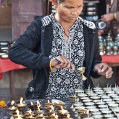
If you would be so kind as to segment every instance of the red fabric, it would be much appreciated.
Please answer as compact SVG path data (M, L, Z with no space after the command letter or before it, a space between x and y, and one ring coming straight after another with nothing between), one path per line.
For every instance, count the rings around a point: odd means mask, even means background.
M10 59L1 59L0 57L0 73L8 72L9 71L17 69L21 69L26 68L24 66L13 63Z
M116 64L117 67L118 65L117 70L117 76L116 85L118 85L119 87L119 55L105 55L103 56L102 57L102 62L108 63L114 65L112 64Z
M0 75L0 81L3 77L3 74L1 72Z
M117 64L119 63L119 55L103 55L102 58L102 62L108 63Z
M2 73L13 70L17 69L21 69L26 68L24 66L13 63L10 59L1 59L0 57L0 73ZM118 63L119 63L119 55L103 55L102 58L102 62L115 64Z
M2 73L13 70L17 69L21 69L26 68L24 66L13 63L10 59L1 59L0 57L0 73ZM102 62L115 64L118 63L119 63L119 55L103 55L102 58Z

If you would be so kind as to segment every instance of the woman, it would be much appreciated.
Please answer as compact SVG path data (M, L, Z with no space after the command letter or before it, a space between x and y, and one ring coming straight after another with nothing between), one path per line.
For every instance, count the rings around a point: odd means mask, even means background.
M98 50L98 42L97 35L94 34L95 25L91 22L86 21L79 17L80 14L83 8L83 0L52 0L53 3L58 13L45 16L42 18L40 17L29 26L24 34L20 36L13 46L9 52L9 58L16 63L21 64L27 67L32 68L33 72L33 80L30 82L26 92L27 99L48 98L67 98L70 96L74 95L74 89L79 88L83 89L88 87L89 85L92 86L92 82L89 76L98 77L101 75L105 76L109 79L112 75L112 68L106 64L101 62L101 57ZM85 74L88 80L84 81L82 79L82 75L76 71L79 67L86 67Z

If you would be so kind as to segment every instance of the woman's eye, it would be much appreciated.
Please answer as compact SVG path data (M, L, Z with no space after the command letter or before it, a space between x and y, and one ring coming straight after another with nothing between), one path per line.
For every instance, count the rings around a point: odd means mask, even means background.
M81 8L81 6L78 6L78 8Z
M73 9L73 7L67 7L67 9Z
M72 9L76 9L73 7L68 7L66 8L71 10ZM78 6L77 9L80 9L81 7L82 6Z

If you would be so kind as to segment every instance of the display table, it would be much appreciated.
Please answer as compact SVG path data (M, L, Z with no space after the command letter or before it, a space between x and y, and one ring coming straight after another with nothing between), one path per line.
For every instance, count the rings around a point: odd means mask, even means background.
M3 73L8 72L9 76L9 81L10 89L10 93L11 99L14 99L15 97L15 90L14 77L14 71L12 70L20 69L24 69L25 67L24 66L13 63L10 59L1 59L0 57L0 73Z
M8 72L9 76L10 89L10 93L11 99L14 99L15 97L15 91L14 76L14 70L20 69L24 69L25 67L24 66L13 63L10 59L1 59L0 57L0 73L3 73ZM108 63L109 65L114 66L119 66L119 55L103 55L102 58L102 62ZM118 71L118 80L119 78L119 69ZM117 79L117 83L119 86L119 82Z
M119 66L119 55L103 55L102 58L102 62L108 63L109 64L113 66Z
M110 66L117 66L117 79L116 83L119 87L119 55L103 55L102 58L102 62L108 63Z
M21 69L26 68L24 66L13 63L10 59L1 59L0 57L0 73L8 72L9 71L17 69Z
M34 118L30 116L31 115L33 116L36 117L41 114L41 115L44 115L43 112L45 112L45 115L47 115L47 119L54 119L54 118L49 118L50 116L48 116L57 113L58 114L58 110L60 110L61 111L60 107L62 106L62 109L65 109L68 112L69 112L64 114L64 116L63 117L65 116L65 118L61 118L59 117L59 118L55 118L55 119L78 119L75 117L75 114L74 111L71 109L72 103L68 99L64 99L62 100L60 99L60 100L56 100L56 99L38 99L36 100L35 98L34 100L24 100L24 104L26 104L25 108L28 111L29 108L33 113L30 113L30 115L28 115L28 112L26 113L26 111L23 110L21 111L21 110L19 110L19 108L18 109L19 111L20 111L20 114L25 115L25 112L27 115L22 117L22 119L46 119L46 118ZM11 114L9 109L11 109L9 108L11 104L10 103L12 102L8 101L8 102L6 102L7 103L7 106L5 108L0 108L0 119L13 119L13 118L11 118L12 115L16 115L16 114L12 114L12 113ZM36 107L36 104L39 105L37 104L38 102L41 105L37 107L42 107L39 110L37 110L37 108L33 108L33 106L30 106L32 101L32 104ZM60 102L64 102L62 104L61 103L57 103L58 104L56 107L55 103L53 103L55 101L55 102L58 101L58 102L60 101ZM19 107L17 105L19 103L19 100L15 101L17 104L15 104L15 107ZM67 115L68 113L70 114L70 117L72 117L72 118L66 118ZM45 104L47 105L49 100L50 101L49 106L45 106ZM21 119L21 118L15 118L15 119ZM40 112L40 114L37 113L38 111ZM61 104L61 106L58 106L59 104ZM42 108L42 111L40 110ZM54 110L53 112L51 110ZM62 106L62 104L64 105ZM34 115L32 115L34 113ZM48 109L48 110L45 110ZM53 100L55 100L53 101ZM52 108L52 107L54 107ZM49 109L51 109L49 110ZM54 113L54 112L56 112ZM24 108L23 108L24 109ZM37 115L37 116L36 115ZM60 116L60 115L59 116Z

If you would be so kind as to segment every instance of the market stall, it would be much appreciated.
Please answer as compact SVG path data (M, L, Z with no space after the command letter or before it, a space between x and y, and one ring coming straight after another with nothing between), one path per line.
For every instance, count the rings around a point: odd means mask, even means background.
M111 66L117 66L117 78L116 83L119 87L119 55L103 55L102 58L102 62L106 62L107 63Z
M2 73L14 70L19 69L21 69L26 68L24 66L13 63L10 59L6 58L8 59L4 59L0 58L0 73Z
M1 57L0 60L0 73L2 74L6 72L8 72L9 76L9 81L10 93L11 99L14 99L15 97L15 87L14 74L14 70L20 69L24 69L25 67L24 66L13 63L10 59L6 58L2 59Z
M116 87L112 87L108 86L103 88L99 87L96 87L92 89L83 90L79 89L75 89L75 95L73 96L71 96L67 99L45 99L23 100L22 96L19 101L15 101L13 100L10 102L6 102L6 107L4 108L0 108L0 117L2 117L2 119L45 119L106 119L110 118L117 119L119 118L119 87L115 86Z
M103 55L102 58L102 62L105 62L111 65L112 66L119 66L119 55Z
M35 100L25 100L21 99L18 101L10 102L6 102L6 104L5 108L0 108L0 118L5 119L31 119L57 119L93 119L102 118L106 119L109 118L118 119L119 117L118 112L119 114L119 91L118 93L119 88L115 86L116 87L108 87L108 86L103 88L99 87L96 87L92 89L84 90L76 89L75 91L75 95L66 99L62 99L58 101L53 102L53 99L47 100L49 99L45 99L39 100L41 99ZM13 70L26 68L22 66L15 64L8 59L0 59L0 67L0 73L9 72L10 87L12 99L15 95L14 78L13 75ZM119 62L119 55L103 55L102 58L102 62L106 62L111 65L114 66L118 66ZM88 15L90 14L89 12Z

